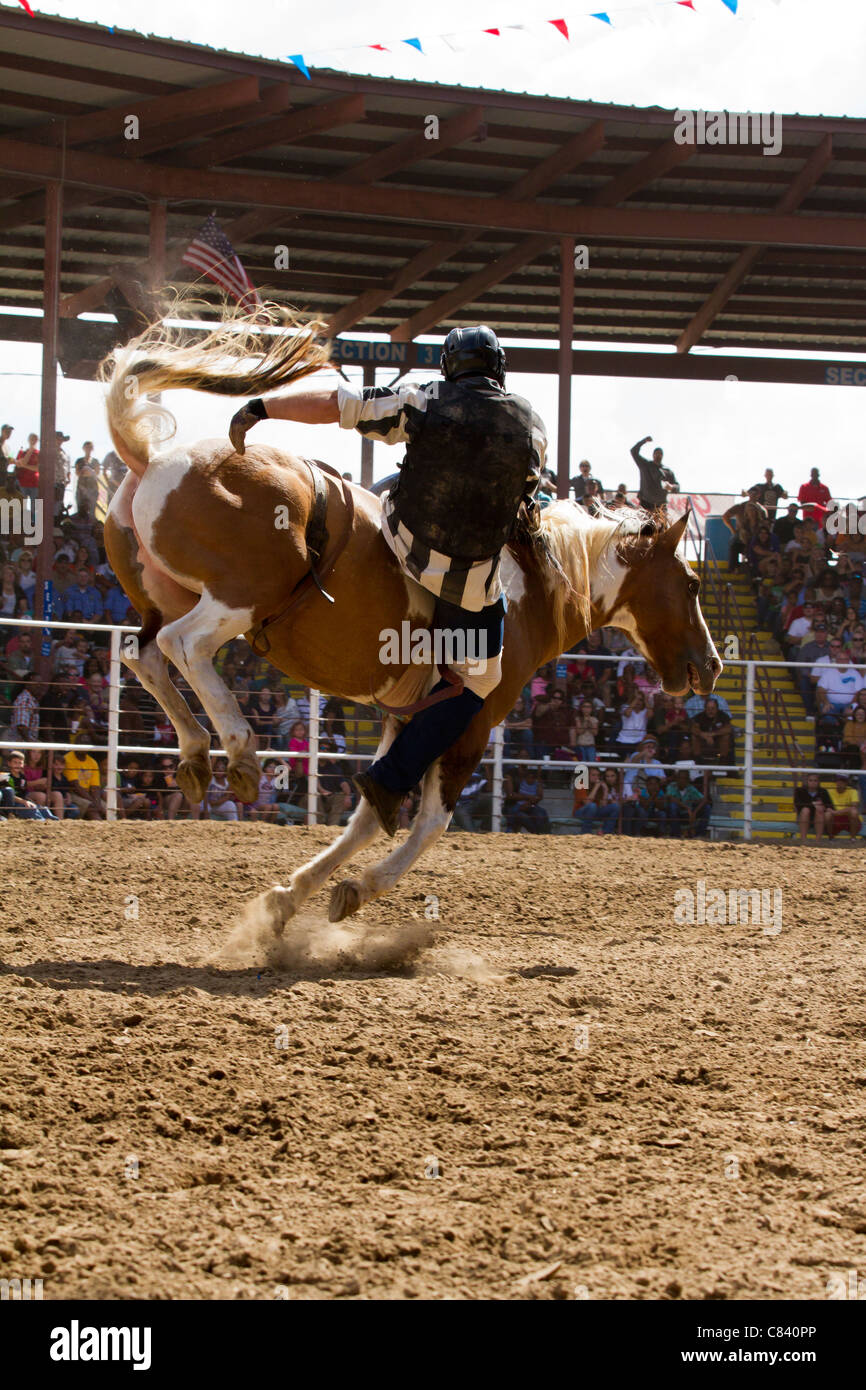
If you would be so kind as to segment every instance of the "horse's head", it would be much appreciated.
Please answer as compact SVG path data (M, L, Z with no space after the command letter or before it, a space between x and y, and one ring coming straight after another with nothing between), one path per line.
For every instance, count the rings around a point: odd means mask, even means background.
M614 543L618 562L623 568L621 583L610 610L602 621L624 629L659 675L664 691L675 696L687 693L689 689L701 694L710 694L723 667L699 606L699 579L676 551L688 523L688 512L670 527L654 520L644 525L639 532Z

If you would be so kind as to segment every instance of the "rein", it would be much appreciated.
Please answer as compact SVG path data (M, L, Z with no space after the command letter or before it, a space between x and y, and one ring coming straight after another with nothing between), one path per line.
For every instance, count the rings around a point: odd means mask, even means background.
M294 586L286 603L274 614L264 618L254 631L250 644L257 655L266 656L272 647L265 631L274 624L281 621L300 604L314 586L330 604L335 600L326 590L323 582L331 573L351 537L354 519L354 500L344 478L331 466L321 461L303 458L303 462L310 472L314 493L313 507L305 531L305 538L311 562L309 570ZM326 522L328 502L328 492L322 472L329 474L341 484L347 512L347 524L344 532L327 561L322 565L322 558L329 540Z

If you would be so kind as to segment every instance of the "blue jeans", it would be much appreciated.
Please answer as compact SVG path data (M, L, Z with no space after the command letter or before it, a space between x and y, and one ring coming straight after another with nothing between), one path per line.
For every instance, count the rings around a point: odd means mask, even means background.
M576 757L578 761L588 763L597 761L596 745L577 745L575 748Z

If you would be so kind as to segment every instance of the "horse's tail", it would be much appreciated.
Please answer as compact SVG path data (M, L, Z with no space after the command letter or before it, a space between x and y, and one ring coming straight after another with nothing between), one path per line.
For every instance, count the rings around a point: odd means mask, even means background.
M168 408L149 399L147 393L170 389L189 389L231 396L256 396L298 380L329 365L331 345L322 338L327 325L320 319L308 319L272 303L247 312L224 307L220 325L194 342L185 326L171 327L163 320L156 321L130 342L114 350L101 364L98 378L108 385L106 406L110 433L116 452L133 472L142 477L155 448L175 435L176 419ZM188 317L191 304L181 300L181 308ZM264 332L268 328L282 329L277 334Z

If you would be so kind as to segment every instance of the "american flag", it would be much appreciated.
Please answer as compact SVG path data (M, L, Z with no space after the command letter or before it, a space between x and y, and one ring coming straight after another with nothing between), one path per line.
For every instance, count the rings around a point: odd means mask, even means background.
M183 263L194 267L223 288L246 310L262 305L262 301L228 239L220 228L212 213L204 222L182 258Z

